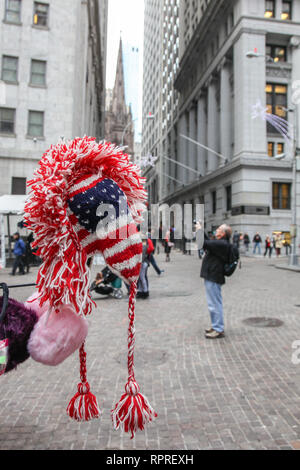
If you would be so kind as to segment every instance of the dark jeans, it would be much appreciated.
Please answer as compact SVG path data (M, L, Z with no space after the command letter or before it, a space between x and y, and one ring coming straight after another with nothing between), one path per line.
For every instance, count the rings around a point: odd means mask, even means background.
M157 264L155 259L153 255L153 254L152 252L149 256L149 261L159 276L161 273L161 271Z
M23 256L21 255L17 255L19 256L16 256L13 267L12 274L15 275L18 268L20 273L22 274L26 273L24 271Z
M269 257L271 257L272 253L272 247L267 247L265 251L264 256L266 256L269 251Z

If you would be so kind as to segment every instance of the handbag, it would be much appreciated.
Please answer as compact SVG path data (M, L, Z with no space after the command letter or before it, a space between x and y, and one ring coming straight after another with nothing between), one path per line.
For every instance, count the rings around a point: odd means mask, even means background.
M21 303L9 298L9 291L8 287L4 282L0 286L3 291L3 295L0 299L0 307L1 311L0 318L0 341L2 344L2 361L5 362L5 371L2 364L2 373L7 373L8 372L14 369L29 358L29 353L27 347L29 339L34 327L37 322L38 318L34 310L26 307ZM4 353L5 348L6 348L6 352Z

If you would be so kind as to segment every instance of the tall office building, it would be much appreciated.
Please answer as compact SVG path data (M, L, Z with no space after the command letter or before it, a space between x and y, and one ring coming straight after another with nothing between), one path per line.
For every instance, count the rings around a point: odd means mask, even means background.
M168 160L163 157L170 155L173 123L178 107L178 94L174 87L174 81L179 65L179 0L146 0L145 4L144 51L143 106L143 119L142 152L143 156L150 154L157 157L155 167L146 169L147 187L150 203L157 203L163 191L163 180L167 177L170 182L174 178L168 174ZM148 119L150 114L153 119Z
M287 1L281 0L213 0L193 3L189 0L180 0L180 63L174 85L180 96L178 113L173 122L175 160L165 172L173 179L170 186L165 178L160 198L160 202L175 203L205 203L205 218L207 231L214 230L221 222L226 222L239 231L249 233L251 238L257 230L264 236L276 231L289 232L292 220L293 199L292 151L288 142L274 126L264 120L260 114L253 120L253 107L258 103L271 115L288 120L292 126L299 105L295 100L297 84L300 76L300 39L299 34L300 0ZM300 203L298 182L297 187L298 216ZM281 153L285 158L279 160L274 157ZM297 132L300 136L300 119L298 120ZM193 139L198 145L186 139Z
M0 194L26 194L26 181L31 178L41 156L47 148L61 137L69 139L86 134L94 136L99 139L104 137L106 40L107 0L90 0L83 2L79 0L50 0L41 2L30 0L3 0L1 4L0 43L0 59L2 88L0 110Z
M125 100L128 105L130 105L132 114L132 118L134 122L134 127L135 141L140 142L141 140L141 131L140 124L139 107L140 93L139 95L140 85L140 78L139 74L140 60L140 52L139 48L131 44L123 42L123 60L124 74L125 96Z

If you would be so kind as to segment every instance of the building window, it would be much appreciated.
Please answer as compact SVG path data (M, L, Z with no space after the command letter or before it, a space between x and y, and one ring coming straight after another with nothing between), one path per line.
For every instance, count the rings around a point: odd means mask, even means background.
M2 80L6 82L16 83L17 82L18 70L18 58L16 57L7 56L3 56L2 61Z
M284 20L291 20L292 18L292 1L290 0L283 0L282 3L282 8L281 19Z
M28 128L28 135L31 137L43 137L44 135L44 112L36 111L29 111Z
M274 18L275 16L275 0L266 0L265 3L265 12L264 16L267 18Z
M270 157L274 157L274 146L275 148L274 142L268 142L268 156Z
M277 146L277 155L281 155L284 154L284 143L278 143Z
M11 194L14 195L26 195L26 178L20 177L12 177L12 187Z
M15 126L15 109L7 108L0 108L0 133L5 134L14 134Z
M273 182L272 189L272 203L273 209L290 210L291 208L291 183L290 183Z
M44 3L36 2L34 4L34 11L33 24L36 25L46 27L48 26L48 19L49 5Z
M232 187L231 185L226 187L226 211L230 211L232 208Z
M266 48L266 55L267 57L271 57L275 63L280 62L286 62L287 58L287 49L285 46L267 45Z
M279 84L266 84L266 91L267 113L273 114L282 118L286 120L287 114L287 110L286 112L287 104L287 86ZM267 131L270 133L280 133L272 124L268 122L267 125Z
M31 66L31 74L30 83L31 85L40 86L45 86L46 84L46 61L44 61L36 60L32 59Z
M284 154L284 143L277 143L277 146L275 142L268 142L268 156L270 157L274 157L275 155L275 147L276 149L276 155L280 155Z
M21 0L5 0L5 21L12 23L20 23L21 19Z
M216 191L214 191L211 193L212 201L212 213L215 214L216 212Z

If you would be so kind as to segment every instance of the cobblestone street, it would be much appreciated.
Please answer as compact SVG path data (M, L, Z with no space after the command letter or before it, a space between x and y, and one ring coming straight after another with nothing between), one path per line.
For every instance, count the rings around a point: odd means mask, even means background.
M157 256L158 265L166 271L161 278L149 267L150 299L137 301L136 314L136 377L144 393L158 414L158 418L143 432L139 432L133 440L112 428L110 411L123 392L126 381L127 339L127 295L121 300L94 296L97 306L89 320L89 333L86 344L87 354L88 380L102 410L101 418L85 423L74 422L66 415L66 408L71 397L75 394L79 380L79 363L77 352L56 368L43 366L29 359L16 370L1 378L0 413L0 449L129 449L183 449L300 449L300 365L292 363L293 342L300 339L300 308L299 273L274 268L275 263L285 263L283 259L242 258L242 267L228 280L223 292L225 315L225 338L212 341L204 338L204 329L210 325L203 282L199 277L200 263L196 255L188 256L172 252L170 263L165 263L163 254ZM9 278L7 270L0 272L0 281L11 283L35 282L37 268L28 276ZM266 317L283 321L283 325L275 327L258 327L258 323L248 324L245 320L254 317ZM31 288L11 289L9 296L23 302L32 292Z

